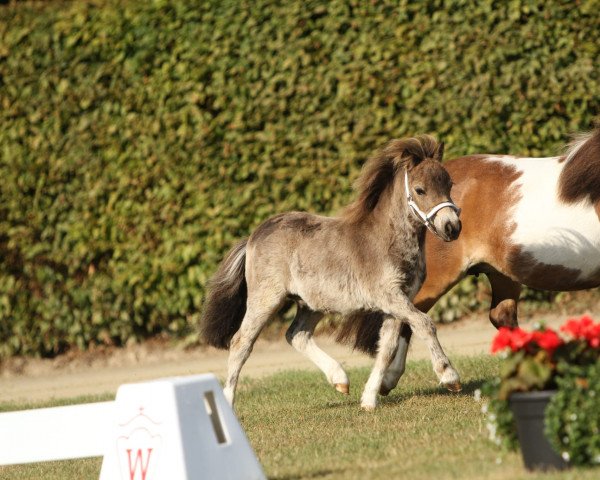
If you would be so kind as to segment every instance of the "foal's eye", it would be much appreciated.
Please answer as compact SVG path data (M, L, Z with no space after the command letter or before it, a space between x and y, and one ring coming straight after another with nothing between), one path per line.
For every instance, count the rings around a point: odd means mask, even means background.
M426 194L424 189L420 187L416 187L415 190L416 193L421 196Z

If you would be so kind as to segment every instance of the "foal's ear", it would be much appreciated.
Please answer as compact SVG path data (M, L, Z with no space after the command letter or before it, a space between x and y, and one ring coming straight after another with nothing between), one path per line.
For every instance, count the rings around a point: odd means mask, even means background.
M444 150L444 142L439 142L439 143L433 158L441 162L443 158Z

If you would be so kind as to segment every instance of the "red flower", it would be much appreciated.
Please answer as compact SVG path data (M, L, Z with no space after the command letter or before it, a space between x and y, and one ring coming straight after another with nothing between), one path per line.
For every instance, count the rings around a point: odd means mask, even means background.
M595 323L591 317L585 315L578 319L570 319L561 327L561 331L565 332L575 339L585 339L592 348L600 348L600 323Z
M518 327L513 329L512 333L512 337L511 348L513 352L524 348L530 343L533 338L533 334L531 332L527 332Z
M511 346L511 335L512 329L508 327L501 327L498 331L492 342L491 350L492 354L497 352Z
M530 332L525 331L518 327L513 329L506 327L501 327L493 340L491 348L492 354L509 347L514 352L526 349L532 344L534 348L528 352L533 354L537 352L537 348L544 350L551 354L560 346L566 342L559 336L557 332L551 329L537 330ZM583 316L578 319L569 319L560 328L561 331L566 333L575 340L585 340L589 346L596 349L600 349L600 322L596 323L588 316Z
M565 332L569 334L574 338L584 338L584 333L589 327L593 325L593 320L588 316L583 315L580 319L570 319L565 322L561 327L561 331Z
M493 340L491 349L492 354L509 347L513 352L524 349L531 344L535 343L538 347L551 353L559 346L563 344L562 340L555 331L551 329L547 329L543 331L537 331L529 332L525 331L520 328L516 328L512 329L507 327L501 327Z
M587 329L585 333L585 337L591 347L596 348L600 348L600 322L591 326Z
M562 340L554 330L550 329L547 329L543 331L535 331L533 334L533 339L539 346L541 348L551 353L558 347L563 344Z
M517 327L518 328L501 327L493 340L491 350L493 354L508 347L514 352L523 349L530 343L533 338L532 333L523 330Z

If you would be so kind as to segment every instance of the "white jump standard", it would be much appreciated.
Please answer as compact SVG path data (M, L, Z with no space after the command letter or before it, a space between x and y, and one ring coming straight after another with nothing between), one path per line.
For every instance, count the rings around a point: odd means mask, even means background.
M265 479L264 473L249 444L245 434L224 396L216 377L211 374L194 376L162 379L144 383L121 385L114 402L107 402L4 413L0 414L0 465L100 456L104 456L100 480L223 479Z

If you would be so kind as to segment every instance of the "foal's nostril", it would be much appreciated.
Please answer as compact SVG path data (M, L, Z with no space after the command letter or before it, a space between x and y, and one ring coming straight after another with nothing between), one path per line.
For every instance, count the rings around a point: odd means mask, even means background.
M445 233L448 239L454 239L458 238L458 236L461 230L461 223L459 220L457 224L455 224L452 222L447 222L445 226Z
M454 228L451 222L447 222L445 226L445 233L447 237L451 238L453 233Z

